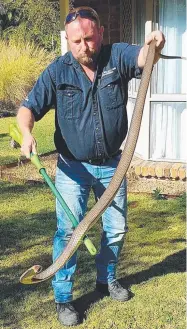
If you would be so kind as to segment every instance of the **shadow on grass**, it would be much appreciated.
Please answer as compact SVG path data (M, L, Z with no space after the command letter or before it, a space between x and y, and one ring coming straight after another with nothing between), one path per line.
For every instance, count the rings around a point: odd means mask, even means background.
M41 190L45 191L46 187L46 184L42 182L38 182L34 181L34 183L32 183L24 182L24 184L20 184L10 183L6 181L2 181L0 182L1 192L1 201L4 201L11 202L11 198L16 198L22 195L22 194L35 193L35 187L37 187L37 191L40 190Z
M131 285L138 284L143 284L148 281L156 277L164 275L171 273L184 272L186 271L186 250L184 249L165 258L163 261L156 264L147 269L121 279L119 281L124 287L128 287L130 289ZM93 304L104 298L105 296L95 291L93 291L87 294L86 294L75 300L74 304L75 304L76 308L79 312L82 320L86 317L86 313L92 304Z
M5 324L14 323L15 326L19 321L19 315L15 314L15 309L10 307L11 304L16 304L24 300L28 295L33 293L37 291L38 298L42 298L42 295L46 295L45 296L51 292L51 285L50 281L44 282L37 285L26 286L22 285L18 282L17 277L15 280L15 272L14 274L14 281L5 281L3 285L3 290L1 293L2 300L9 300L10 303L5 303L2 309L2 315L4 315L5 320ZM163 261L153 265L149 269L138 272L132 275L126 277L119 280L122 285L130 288L131 285L136 284L143 284L148 281L156 277L168 274L170 273L185 272L186 268L185 264L186 254L186 250L184 249L165 258ZM88 256L86 257L87 265L87 273L84 272L83 277L77 286L81 285L83 295L75 300L74 304L80 315L82 322L86 317L86 313L89 309L91 305L97 302L105 297L105 296L95 291L92 291L86 294L84 292L88 283L88 279L85 279L86 284L82 287L84 281L84 277L90 278L89 277L93 271L94 264L92 259ZM44 257L42 255L42 265L48 266L51 261L51 255L46 254ZM44 303L46 304L41 307L43 309L51 309L51 313L53 311L56 317L54 306L52 310L51 302ZM41 257L36 257L31 263L41 263ZM22 270L20 265L19 267L12 269L12 274L16 270L18 273ZM38 311L34 312L32 308L32 316L38 318ZM7 268L4 272L5 278L7 273L11 270ZM11 273L9 273L10 277Z
M20 316L20 310L21 306L30 295L37 290L38 294L45 295L51 291L51 286L50 282L43 283L36 288L36 286L25 286L19 283L19 276L28 268L37 262L45 267L50 266L52 256L49 248L52 244L52 238L56 229L56 216L54 211L49 211L47 204L43 198L41 202L44 208L38 211L33 208L34 213L27 213L27 206L23 206L23 210L17 210L15 206L14 216L9 216L8 204L16 197L20 206L22 200L21 196L24 195L24 202L26 202L25 195L26 194L28 198L28 203L35 192L35 187L28 184L23 185L17 184L13 184L6 182L1 182L1 200L5 202L4 209L4 219L1 219L0 233L1 237L1 251L2 263L3 265L1 269L0 277L1 315L6 325L12 329L19 322ZM37 196L39 191L44 197L46 193L46 188L41 184L37 185ZM36 256L33 260L31 258L36 249ZM29 255L30 249L32 252L30 256ZM6 212L6 203L7 205L7 215Z
M184 249L167 257L162 261L152 266L148 269L120 279L120 283L124 286L129 287L133 284L142 284L146 282L155 277L165 275L170 273L185 272L186 268L185 264L185 260L186 250ZM37 290L37 294L42 298L42 294L49 294L51 290L51 283L48 281L40 284L36 286L35 285L27 286L22 285L19 283L15 283L9 282L9 284L6 284L6 293L5 291L5 287L4 285L3 299L7 297L13 297L13 302L17 303L24 299L27 295ZM97 302L105 297L104 295L94 291L88 293L83 295L75 300L74 304L80 315L82 322L86 317L86 313L89 309L91 305ZM14 324L16 328L16 317L15 310L11 311L10 303L9 305L6 304L2 311L5 317L5 325L11 325L11 329L13 324ZM56 317L54 303L51 305L51 302L45 302L41 309L50 309L55 315ZM38 318L38 311L37 308L35 313L32 308L32 316ZM88 264L87 268L92 271L93 267ZM48 257L46 254L46 262L48 262ZM37 262L37 258L33 262ZM43 258L43 265L45 262ZM89 273L86 274L89 276Z
M8 262L4 261L5 267L2 267L0 274L0 283L2 307L1 315L6 318L8 313L8 319L13 317L16 321L17 315L15 308L17 304L22 300L30 293L37 290L46 294L51 288L49 282L37 286L33 285L29 286L25 286L19 283L19 276L34 264L41 264L44 268L49 266L52 261L52 255L46 247L52 246L52 240L56 227L56 221L54 212L50 212L40 212L36 214L29 215L24 212L16 213L15 217L1 222L1 251L2 259L7 259ZM36 252L36 257L32 258L31 256L25 260L23 253L32 249L35 248ZM13 265L8 265L9 261L9 257L11 257L11 264L13 261ZM37 254L37 248L38 248L40 255Z
M45 211L36 213L31 215L26 212L27 211L22 212L18 211L13 218L6 219L1 221L0 233L1 235L1 250L0 254L5 255L10 255L14 252L23 252L28 249L38 245L47 244L48 239L52 239L54 233L56 228L56 221L54 212ZM42 238L44 242L40 240Z
M9 137L9 134L7 133L1 133L0 136L0 138Z
M50 282L46 282L42 283L36 287L35 285L24 285L18 282L14 283L10 282L6 286L6 290L3 286L3 296L1 293L1 318L5 327L13 329L14 328L19 329L19 324L18 326L19 321L25 319L26 317L33 318L39 318L39 313L43 313L44 307L38 308L38 301L31 306L30 297L32 298L32 295L38 295L34 298L40 298L40 305L42 305L42 301L43 297L46 298L46 295L49 295L51 291L51 286ZM30 312L25 312L23 307L27 308L27 303L30 308ZM42 319L43 314L41 314Z
M132 275L130 275L124 278L120 279L121 284L126 284L129 286L133 284L142 284L154 278L155 277L165 275L171 273L185 272L186 270L186 249L183 249L173 254L168 256L162 261L150 267L149 269L138 272Z
M52 247L52 240L56 227L55 213L47 211L49 213L42 212L32 215L26 216L25 212L17 213L15 217L2 222L2 235L3 239L1 239L2 247L2 256L7 258L17 254L22 253L28 249L28 253L31 248L36 247L36 257L31 256L25 260L20 260L15 257L15 261L13 266L7 266L5 262L5 267L1 269L0 278L1 314L1 316L4 322L3 324L6 328L17 329L20 321L29 317L29 312L23 312L23 306L28 302L30 306L30 299L37 298L41 299L41 309L37 309L35 303L31 304L31 317L37 320L41 312L41 317L43 316L42 311L43 309L49 310L49 308L56 318L54 302L45 302L43 306L42 297L43 295L45 300L52 290L51 280L35 285L24 285L19 282L19 278L27 269L35 264L40 264L45 270L52 262L52 249L45 251L45 244ZM88 277L91 277L94 265L94 259L86 250L84 245L81 245L79 253L81 258L84 257L84 261L89 270L87 270ZM92 230L89 235L95 245L95 238ZM40 242L40 237L44 237L44 241ZM37 254L37 247L42 248L43 249L38 249L40 254ZM19 192L22 191L18 188Z
M10 164L14 162L17 162L18 160L18 156L14 155L10 155L10 154L6 156L4 156L0 155L0 166L5 166ZM4 169L2 173L1 174L3 178ZM1 144L0 146L1 148Z
M1 313L5 320L5 325L8 325L10 329L16 328L20 318L19 310L22 304L26 303L30 296L32 297L32 303L31 311L34 318L38 319L42 310L38 310L34 302L34 298L40 298L48 296L52 290L50 280L37 285L25 286L19 283L19 276L29 267L35 264L40 264L45 268L51 264L51 254L45 250L45 244L50 244L55 231L56 220L54 212L45 211L27 216L27 212L21 212L16 212L14 217L1 222L2 226L2 251L6 256L19 253L36 246L44 244L40 250L40 254L31 259L32 256L26 260L21 261L15 257L15 263L11 268L7 266L2 271L1 299L3 303ZM77 287L81 296L74 301L76 307L80 313L82 320L86 317L86 313L90 306L105 297L95 291L90 291L94 282L95 261L81 246L79 259L81 275L77 279ZM166 257L162 262L155 264L148 269L135 273L119 280L125 286L130 286L134 284L142 284L156 277L164 275L169 273L184 272L186 268L185 263L185 249ZM141 216L142 220L139 219L139 215L135 218L137 229L141 230L142 225L148 227L153 225L157 226L157 230L165 230L170 224L166 221L167 213L163 210L159 210L163 213L155 212L153 208L151 211L146 211ZM9 198L19 196L23 193L30 193L35 188L28 185L16 185L14 186L4 186L5 197L5 201L8 195ZM100 224L88 233L94 244L98 244L100 239L98 232ZM49 302L45 302L41 309L53 309ZM38 184L37 189L44 193L43 184ZM182 242L175 239L172 243ZM26 315L22 314L23 317L29 315L28 310ZM39 239L43 237L42 241Z

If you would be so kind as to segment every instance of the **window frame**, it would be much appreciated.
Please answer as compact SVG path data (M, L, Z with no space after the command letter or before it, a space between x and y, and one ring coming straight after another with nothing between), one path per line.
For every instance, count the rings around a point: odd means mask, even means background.
M186 102L186 94L160 94L152 93L153 87L153 83L151 79L148 89L143 115L141 127L137 145L136 148L136 153L146 160L152 160L150 156L151 135L150 131L151 123L151 108L152 102ZM145 0L146 13L145 18L145 37L152 31L158 29L158 23L155 23L156 5L156 0ZM136 27L135 14L135 8L136 8L135 4L136 0L132 0L132 43L135 43L135 31ZM129 99L137 99L136 83L133 78L129 85ZM166 159L154 159L154 161L176 162L184 162L183 160L177 159L173 160L165 158ZM154 76L154 70L153 73Z

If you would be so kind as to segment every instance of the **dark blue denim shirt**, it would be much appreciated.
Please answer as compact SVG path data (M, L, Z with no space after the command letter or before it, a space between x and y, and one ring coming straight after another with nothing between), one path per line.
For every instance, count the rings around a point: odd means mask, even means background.
M55 117L56 129L54 137L57 150L59 153L69 158L81 160L101 159L110 157L118 152L121 145L127 134L128 124L126 109L128 97L128 82L134 77L138 78L141 77L142 70L137 67L137 59L141 47L124 43L118 43L111 45L102 46L99 57L97 71L93 82L91 82L79 64L74 58L70 52L54 60L44 71L40 76L27 98L21 104L30 109L34 116L36 121L40 120L47 112L50 108L55 107Z

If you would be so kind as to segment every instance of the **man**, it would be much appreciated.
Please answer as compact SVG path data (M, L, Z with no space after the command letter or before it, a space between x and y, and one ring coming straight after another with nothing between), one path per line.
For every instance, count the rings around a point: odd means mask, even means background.
M100 198L103 192L107 187L114 173L120 159L120 146L125 138L127 131L127 121L126 106L128 95L128 83L133 77L140 78L143 69L149 45L153 39L157 39L155 63L159 60L159 54L164 45L165 41L163 34L158 31L152 32L147 38L143 47L121 43L104 46L102 44L104 28L100 24L99 18L96 12L90 7L80 7L70 11L65 20L66 37L69 44L70 51L50 64L41 75L19 110L17 117L18 123L23 135L22 152L28 157L31 152L36 153L36 143L31 133L35 122L41 119L51 107L55 107L55 120L56 124L55 143L59 155L56 174L56 186L79 222L83 218L86 210L90 189L94 191L96 199ZM126 184L124 180L113 202L102 216L103 230L100 252L96 257L97 278L96 283L97 290L103 293L109 293L111 298L122 301L129 300L129 291L121 286L116 279L116 267L127 229L126 210ZM79 323L79 316L72 304L73 275L76 267L76 254L74 254L63 269L58 272L53 281L53 286L59 321L65 325L75 325ZM54 261L61 253L72 235L72 225L57 200L56 204L57 224L57 230L54 238L53 255Z

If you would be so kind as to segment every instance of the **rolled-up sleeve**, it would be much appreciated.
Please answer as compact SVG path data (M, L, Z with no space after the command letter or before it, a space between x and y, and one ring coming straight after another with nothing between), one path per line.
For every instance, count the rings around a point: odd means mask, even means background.
M51 71L49 67L47 67L39 77L32 89L29 93L27 97L22 101L21 105L26 107L31 110L33 114L36 121L40 120L51 108L55 106L56 99L55 92L55 85L50 71Z

